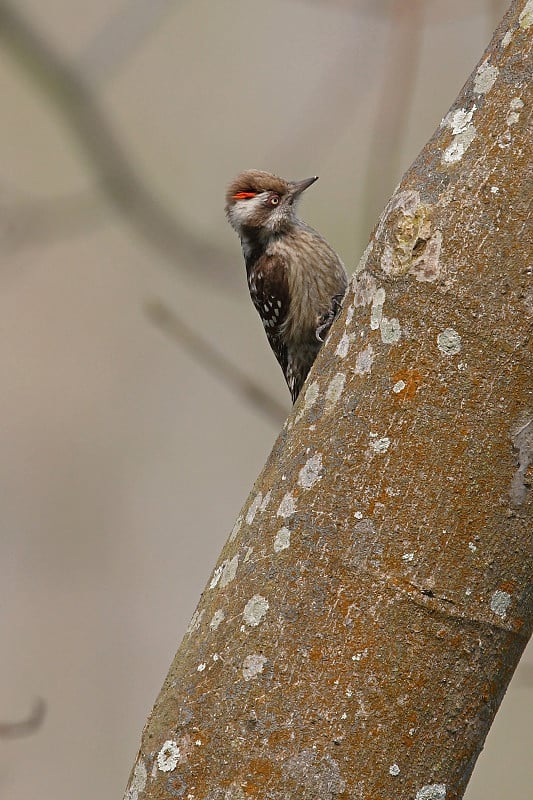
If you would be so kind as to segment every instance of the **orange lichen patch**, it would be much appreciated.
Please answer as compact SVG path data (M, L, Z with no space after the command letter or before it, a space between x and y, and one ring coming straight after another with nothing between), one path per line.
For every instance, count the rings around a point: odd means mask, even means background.
M409 748L413 746L414 742L414 741L413 737L407 733L406 733L402 735L401 739L402 743L405 748Z
M353 596L344 593L337 597L336 603L336 607L339 613L343 619L347 617L350 611L353 604Z
M313 646L309 652L309 659L314 662L321 661L323 656L322 649L316 645L314 646Z
M400 400L409 400L413 398L422 382L422 377L420 372L415 369L413 370L401 369L392 376L392 382L395 387L402 382L405 384L399 391L395 391L394 394L395 399Z
M511 621L511 627L514 632L519 633L523 628L526 621L525 619L518 617Z
M287 745L291 740L291 731L287 729L283 729L271 732L268 737L268 743L269 747L272 751L276 750L281 749Z
M458 435L455 441L452 445L451 450L455 458L462 456L465 451L470 443L471 435L470 431L466 428L458 428L457 432Z
M250 797L257 797L262 794L265 786L279 777L280 773L279 769L275 769L271 761L266 759L257 758L249 760L249 770L251 775L253 775L253 781L246 781L243 785L243 789L245 794Z
M502 591L504 591L512 595L515 592L516 588L516 583L513 581L504 581L500 583L499 588Z

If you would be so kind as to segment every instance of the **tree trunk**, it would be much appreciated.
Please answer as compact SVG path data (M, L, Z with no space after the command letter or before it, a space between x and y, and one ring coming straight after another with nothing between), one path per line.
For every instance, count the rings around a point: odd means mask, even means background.
M439 800L460 798L531 629L532 519L533 388L531 354L533 303L531 258L532 138L531 115L533 0L515 2L456 102L405 177L385 209L345 299L344 308L232 532L173 663L147 725L127 793L128 800L182 797L191 800L243 798L346 798Z

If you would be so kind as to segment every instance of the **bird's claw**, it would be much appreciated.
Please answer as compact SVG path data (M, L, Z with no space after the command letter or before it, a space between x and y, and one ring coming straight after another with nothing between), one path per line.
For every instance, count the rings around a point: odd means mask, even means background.
M339 314L342 307L342 302L343 296L339 295L335 295L332 299L332 303L330 309L319 318L315 334L318 341L323 343L333 323Z

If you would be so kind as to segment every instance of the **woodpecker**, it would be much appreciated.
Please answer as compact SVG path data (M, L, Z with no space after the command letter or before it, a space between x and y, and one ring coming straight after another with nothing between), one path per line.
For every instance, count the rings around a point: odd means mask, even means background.
M347 286L347 273L340 258L320 234L296 216L296 205L302 193L317 180L317 175L301 181L291 182L264 171L250 170L242 173L229 185L226 195L226 213L228 220L240 237L251 298L262 320L269 343L281 367L294 403L334 320L338 315Z

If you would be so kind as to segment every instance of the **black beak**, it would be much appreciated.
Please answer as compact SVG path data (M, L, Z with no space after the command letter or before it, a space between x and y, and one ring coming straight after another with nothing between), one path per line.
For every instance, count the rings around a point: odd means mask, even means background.
M318 180L318 176L314 176L309 178L299 181L289 183L289 197L291 204L295 200L311 185Z

